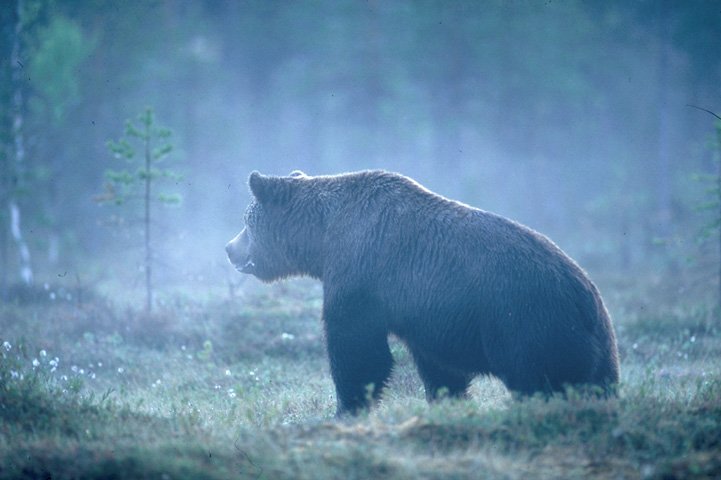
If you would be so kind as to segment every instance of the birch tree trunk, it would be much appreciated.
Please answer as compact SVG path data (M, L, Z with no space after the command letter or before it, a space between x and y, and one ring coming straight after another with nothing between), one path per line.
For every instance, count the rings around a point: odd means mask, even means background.
M10 231L17 248L19 255L20 276L24 282L28 284L32 282L33 276L31 265L29 248L22 234L21 223L21 211L16 198L18 184L22 176L25 160L25 153L23 131L23 68L20 55L22 28L22 14L25 0L16 0L16 22L14 31L12 49L10 60L12 72L12 82L13 94L12 98L13 114L12 132L14 149L14 164L10 167L13 172L8 194L8 206L10 217Z

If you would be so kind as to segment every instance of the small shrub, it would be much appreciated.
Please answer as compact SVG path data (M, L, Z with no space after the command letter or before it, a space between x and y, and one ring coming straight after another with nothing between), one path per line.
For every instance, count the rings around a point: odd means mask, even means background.
M77 378L67 379L63 385L57 382L39 360L29 358L22 343L15 346L5 340L0 361L0 418L5 428L35 432L39 431L56 432L71 436L78 436L86 425L94 420L100 412L99 408L80 395L83 383Z

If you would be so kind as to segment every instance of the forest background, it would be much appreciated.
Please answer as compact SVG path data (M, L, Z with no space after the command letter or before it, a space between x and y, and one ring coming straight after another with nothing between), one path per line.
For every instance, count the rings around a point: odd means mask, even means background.
M152 106L159 122L173 130L172 169L183 176L160 187L183 197L179 207L159 209L152 224L159 284L170 286L234 281L221 247L240 227L248 196L245 181L250 170L283 175L296 168L317 175L376 167L401 172L442 194L518 220L549 235L593 273L672 280L670 302L694 292L716 292L718 243L701 241L720 213L698 210L717 198L701 177L718 174L713 117L689 105L721 112L721 6L715 1L556 2L530 1L441 2L279 1L91 1L25 0L4 3L0 13L0 114L0 269L3 288L20 280L21 255L12 232L11 200L19 206L21 230L36 279L68 274L66 281L142 285L142 232L132 210L97 203L108 171L127 167L105 145L122 134L124 122Z

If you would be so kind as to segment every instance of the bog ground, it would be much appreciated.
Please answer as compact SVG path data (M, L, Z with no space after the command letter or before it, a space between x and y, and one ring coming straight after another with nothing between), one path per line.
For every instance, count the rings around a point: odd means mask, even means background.
M223 292L166 295L163 306L151 315L112 302L106 293L56 288L16 289L14 300L0 306L0 478L154 478L259 478L716 478L721 476L721 334L716 320L706 309L692 306L652 306L645 295L619 282L607 281L602 287L615 319L622 358L622 386L619 400L603 401L578 398L515 402L496 379L479 379L473 383L471 400L426 405L419 379L403 346L394 341L392 349L398 363L383 402L368 415L345 421L334 421L334 394L323 347L320 285L307 280L270 286L247 284L232 298Z

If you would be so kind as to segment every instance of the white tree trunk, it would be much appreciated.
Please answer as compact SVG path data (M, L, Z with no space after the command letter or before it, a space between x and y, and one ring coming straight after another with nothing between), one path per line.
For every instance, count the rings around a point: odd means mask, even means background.
M13 38L13 43L10 61L12 70L13 94L13 126L12 131L14 143L14 164L12 168L15 174L15 183L19 182L24 167L25 155L23 132L23 90L22 86L23 78L23 67L20 56L22 25L23 0L17 0L16 7L16 23ZM19 254L20 276L24 282L31 283L33 278L30 260L30 251L22 235L21 226L21 212L16 199L17 185L11 185L10 188L8 205L10 212L12 238L16 243Z
M23 281L28 284L32 282L33 278L32 270L30 266L30 253L26 243L22 237L21 228L21 215L17 204L13 198L10 201L11 230L12 236L18 247L20 259L20 275Z

